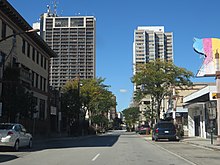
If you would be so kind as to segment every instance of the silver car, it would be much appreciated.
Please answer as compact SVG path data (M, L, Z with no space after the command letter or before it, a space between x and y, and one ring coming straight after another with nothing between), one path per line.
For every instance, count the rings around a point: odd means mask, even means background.
M16 151L18 151L20 147L24 147L26 146L30 148L32 147L32 136L29 132L28 134L27 132L23 125L15 123L0 123L0 146L11 147Z

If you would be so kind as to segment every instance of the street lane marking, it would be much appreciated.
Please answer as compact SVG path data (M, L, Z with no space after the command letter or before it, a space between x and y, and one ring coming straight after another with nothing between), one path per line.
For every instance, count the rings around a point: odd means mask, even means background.
M159 148L160 148L175 156L187 162L192 165L199 165L181 156L166 149L154 143L150 142L152 144L158 147Z
M100 153L96 155L92 160L93 161L95 161L100 155Z

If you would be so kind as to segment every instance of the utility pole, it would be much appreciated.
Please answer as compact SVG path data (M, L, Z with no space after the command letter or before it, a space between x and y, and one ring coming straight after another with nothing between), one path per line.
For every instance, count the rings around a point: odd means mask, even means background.
M217 134L217 143L220 144L220 77L219 62L219 54L217 50L215 54L216 68L216 80L217 96L217 126L218 124L217 129L218 127Z

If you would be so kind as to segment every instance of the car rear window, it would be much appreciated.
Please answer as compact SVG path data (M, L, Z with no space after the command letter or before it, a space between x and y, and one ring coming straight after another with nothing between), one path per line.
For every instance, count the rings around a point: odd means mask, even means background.
M0 129L6 129L6 130L14 128L13 127L13 125L9 124L0 124Z
M160 128L174 128L175 130L175 127L173 123L159 123L158 126Z

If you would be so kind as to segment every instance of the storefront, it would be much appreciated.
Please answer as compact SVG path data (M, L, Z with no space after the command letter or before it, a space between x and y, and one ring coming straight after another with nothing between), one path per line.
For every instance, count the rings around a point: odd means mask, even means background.
M185 104L185 107L188 108L188 136L196 136L204 138L210 138L212 133L213 131L213 135L217 135L216 110L217 112L216 105L216 100L211 97L213 92L215 92L216 88L215 86L208 86L190 95L185 97L183 100Z

